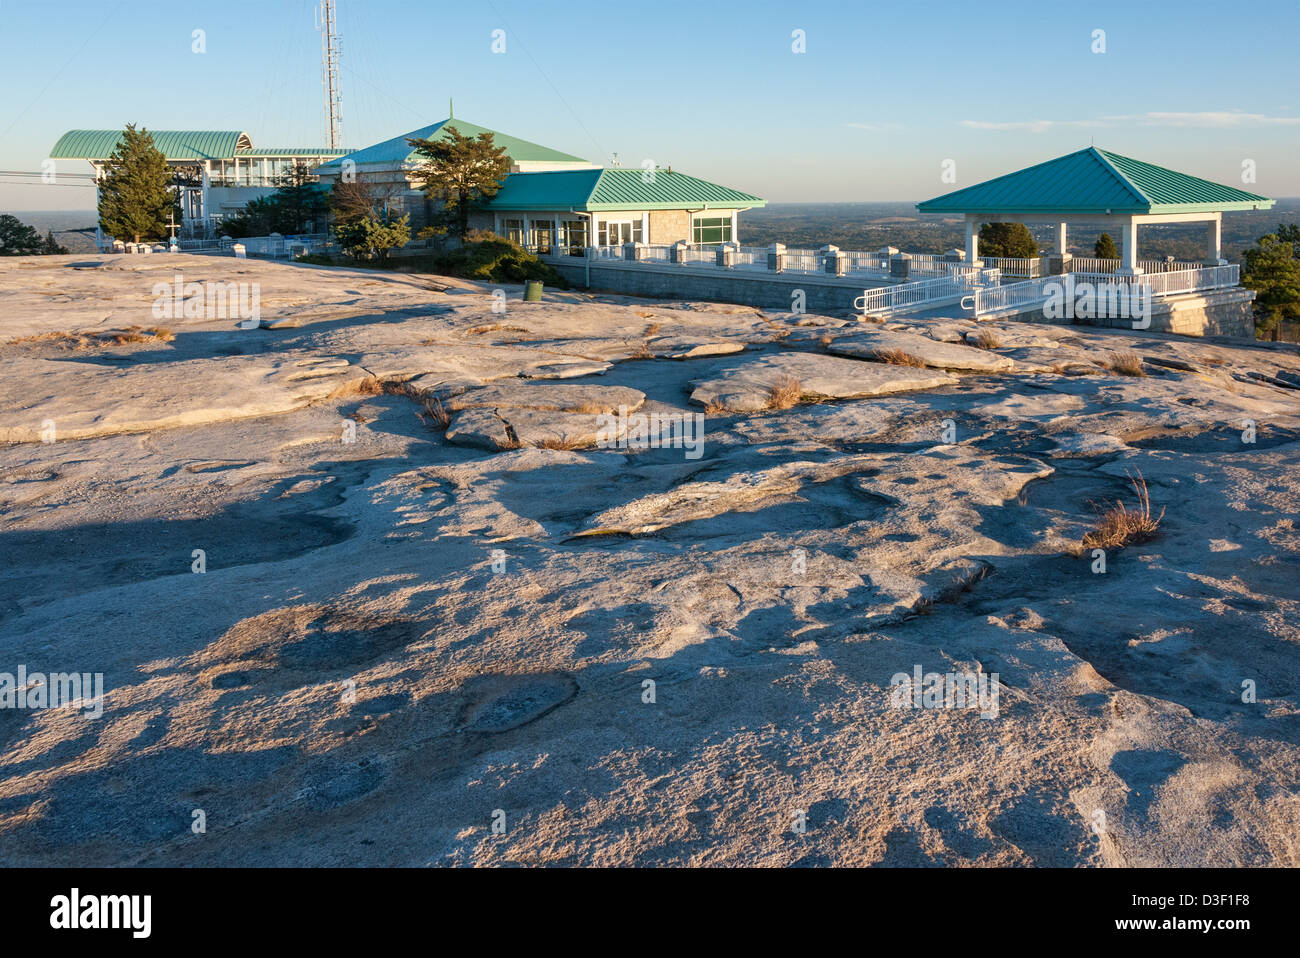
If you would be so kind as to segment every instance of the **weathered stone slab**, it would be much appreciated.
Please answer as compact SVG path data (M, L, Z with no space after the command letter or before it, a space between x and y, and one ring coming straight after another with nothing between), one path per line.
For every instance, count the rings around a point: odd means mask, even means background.
M705 405L716 402L731 411L744 412L769 408L772 389L788 377L798 380L802 397L836 399L860 398L912 390L928 389L955 383L956 379L946 374L927 369L866 362L811 353L786 353L762 358L735 368L722 377L699 383L691 394L692 401Z

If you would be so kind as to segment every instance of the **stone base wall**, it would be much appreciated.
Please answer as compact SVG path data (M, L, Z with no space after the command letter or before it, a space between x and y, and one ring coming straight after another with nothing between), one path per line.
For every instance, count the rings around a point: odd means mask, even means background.
M1149 331L1172 333L1189 336L1219 336L1255 340L1254 316L1251 305L1256 295L1253 290L1237 287L1228 289L1186 294L1155 300L1152 304ZM1033 322L1049 322L1106 327L1133 330L1133 320L1103 318L1059 320L1045 320L1041 307L1032 311L1002 318Z
M860 279L846 280L820 274L765 274L761 271L716 269L705 266L631 265L618 262L592 260L590 267L590 288L650 297L726 302L792 312L798 291L803 290L803 310L810 312L841 312L854 310L854 300L872 285ZM575 288L587 288L587 260L577 257L546 257L545 262L557 269Z

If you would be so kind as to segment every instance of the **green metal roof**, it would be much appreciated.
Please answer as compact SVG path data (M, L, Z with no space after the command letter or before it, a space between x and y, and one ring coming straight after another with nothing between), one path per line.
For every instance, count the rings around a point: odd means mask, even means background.
M1265 197L1092 147L1061 157L917 204L920 212L954 212L976 214L1137 214L1195 212L1271 208L1275 202Z
M627 168L592 169L515 173L507 177L502 188L489 205L497 210L558 210L571 209L589 211L621 209L653 210L658 209L748 208L765 206L765 201L758 197L674 171L655 169L652 182L646 182L645 170Z
M156 146L168 160L232 159L236 156L302 155L307 156L338 156L345 152L319 147L301 149L272 148L262 149L254 148L247 134L240 131L183 131L149 130ZM123 130L72 130L61 136L48 156L55 159L105 160L111 156L122 136Z
M311 147L289 148L262 148L256 147L239 149L236 154L240 157L263 157L290 156L313 157L340 157L347 155L348 151L316 146Z
M495 145L506 148L507 153L515 162L587 162L581 158L457 119L450 118L434 124L393 138L351 153L348 158L359 165L374 164L398 166L414 159L414 151L408 141L412 139L430 139L447 138L446 127L453 126L464 136L475 137L483 133L492 133ZM341 167L340 161L333 161L318 168L327 172Z
M248 146L250 142L245 134L239 131L170 131L150 130L157 148L170 160L217 159L233 158L239 146ZM101 160L111 156L124 131L120 130L74 130L64 134L50 153L50 158Z

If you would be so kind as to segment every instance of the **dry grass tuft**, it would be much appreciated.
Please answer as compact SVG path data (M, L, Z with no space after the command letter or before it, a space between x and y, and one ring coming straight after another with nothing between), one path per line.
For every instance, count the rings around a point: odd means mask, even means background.
M418 414L422 420L426 420L431 423L434 428L441 432L445 432L450 424L452 416L450 411L445 407L440 398L426 395L421 399L422 412Z
M818 342L823 350L828 350L830 346L833 342L834 338L831 333L823 333L819 338Z
M367 377L362 379L354 380L347 382L330 393L328 398L339 399L377 395L384 391L383 386L376 377Z
M873 351L872 356L875 360L886 363L905 366L922 368L926 365L922 360L901 349L877 349Z
M1131 350L1124 350L1111 353L1106 364L1109 369L1116 373L1127 376L1142 377L1146 375L1140 356Z
M792 408L798 403L802 395L802 383L796 378L785 374L774 384L769 388L767 408L780 410Z
M575 438L547 437L535 443L536 448L555 450L573 450L581 448L582 444L579 440Z
M974 344L978 347L988 350L996 349L1001 347L1001 342L997 335L992 330L984 328L979 330L976 336Z
M716 399L708 401L705 405L705 413L711 415L727 415L731 412L724 403Z
M511 332L526 333L531 332L527 329L522 327L500 323L493 323L475 326L467 329L466 334L477 335L500 331L505 332Z
M59 331L36 334L7 341L6 345L51 344L65 350L80 350L135 343L170 343L176 338L172 329L161 327L143 327L134 325L122 330L112 330L99 333Z
M1162 508L1159 515L1153 516L1146 482L1139 471L1136 476L1128 476L1136 494L1137 507L1130 511L1121 500L1104 511L1097 509L1099 521L1097 528L1082 536L1081 547L1085 550L1098 548L1107 549L1118 548L1131 544L1141 544L1154 538L1166 510Z

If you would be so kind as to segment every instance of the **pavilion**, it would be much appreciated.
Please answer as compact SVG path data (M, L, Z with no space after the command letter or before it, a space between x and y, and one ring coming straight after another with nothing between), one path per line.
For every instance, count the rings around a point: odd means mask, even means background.
M1056 227L1055 243L1058 260L1067 262L1067 223L1102 226L1119 233L1121 254L1119 275L1141 274L1138 250L1138 227L1143 225L1200 222L1207 223L1206 265L1222 265L1221 217L1224 211L1270 209L1275 202L1265 197L1092 147L1069 154L917 204L918 211L929 213L961 213L965 219L965 261L971 264L979 263L978 234L981 222L1051 223Z

